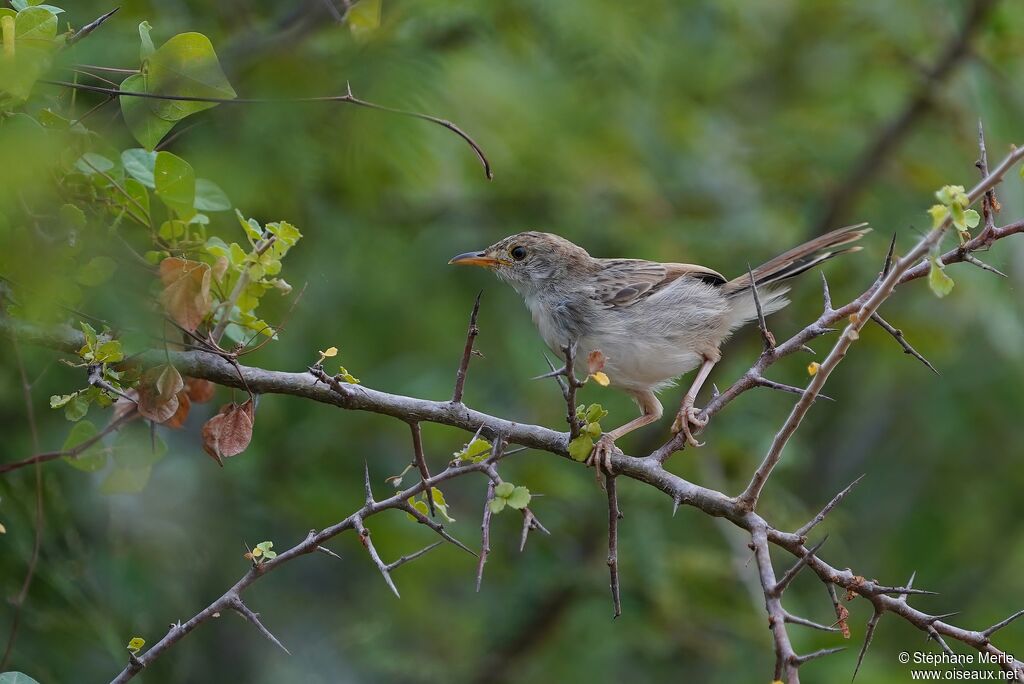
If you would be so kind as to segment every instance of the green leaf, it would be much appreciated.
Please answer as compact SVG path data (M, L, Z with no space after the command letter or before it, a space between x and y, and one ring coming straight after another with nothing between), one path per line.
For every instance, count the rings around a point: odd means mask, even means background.
M496 486L494 491L496 497L507 498L511 495L513 491L515 486L511 483L507 482L503 482Z
M163 223L158 230L158 236L166 241L177 240L185 235L187 225L184 221L178 220L170 220Z
M112 258L105 256L99 256L93 258L85 264L79 267L75 277L76 281L81 285L88 287L95 287L105 282L111 278L117 267L117 263Z
M99 491L104 495L121 494L132 494L140 492L145 488L151 473L151 467L139 468L118 468L112 470L100 485Z
M155 113L150 104L150 98L127 96L118 97L124 121L134 138L147 150L153 150L163 137L176 125L176 121L170 121L162 118ZM145 93L149 92L147 75L142 73L129 76L121 82L120 89L126 92Z
M65 417L68 420L73 422L81 420L88 412L90 404L90 398L82 392L78 392L73 395L70 401L68 401L64 407Z
M273 549L273 542L269 541L264 541L256 545L256 549L259 549L260 553L255 555L261 555L269 560L277 557L277 553L271 549Z
M498 514L505 508L507 501L505 498L495 497L487 504L492 514Z
M91 152L87 152L81 156L74 166L77 170L87 175L90 175L102 172L106 173L110 171L114 168L114 162L101 155Z
M144 62L155 52L155 47L150 34L152 26L148 21L144 21L139 24L138 29L141 43L140 48L140 61Z
M146 641L142 638L137 636L132 638L131 638L127 645L127 649L133 653L136 653L145 646Z
M346 18L352 34L358 38L364 37L379 27L381 19L382 0L360 0L349 10Z
M188 97L233 99L237 96L222 70L210 40L203 34L190 32L174 36L148 57L148 89L150 93ZM217 106L212 102L180 101L149 99L149 106L156 115L168 121L176 122L190 115Z
M213 182L207 179L200 178L196 180L194 206L196 210L212 212L230 210L232 206L231 202L224 191Z
M86 347L91 350L94 349L97 343L97 334L94 328L89 324L85 322L80 322L80 327L83 333L85 339Z
M594 446L594 441L589 434L584 433L570 441L568 449L570 457L575 461L582 462L588 458Z
M949 214L949 210L943 205L937 204L928 209L928 213L932 219L932 228L935 229L939 228L945 220Z
M240 210L236 209L235 213L241 226L248 237L250 241L254 242L258 240L262 239L262 230L258 222L253 219L246 220Z
M509 506L515 509L520 510L527 507L532 497L528 489L522 486L517 486L507 498L507 502Z
M453 455L457 460L468 460L474 462L478 462L489 456L492 446L490 442L481 438L475 438L469 444L464 446L461 451L454 452Z
M964 221L967 228L974 228L980 223L980 215L976 210L970 209L966 209L964 212Z
M67 405L78 393L77 392L65 395L52 395L50 398L50 407L53 409L61 408Z
M127 212L138 219L145 224L150 224L150 201L149 192L146 186L142 183L134 178L126 178L124 185L125 190L131 199L121 196L123 203L122 205Z
M157 153L154 169L155 191L157 196L173 211L186 221L196 213L194 206L196 185L194 170L188 162L169 152L161 151Z
M608 415L608 411L604 410L601 404L595 404L590 405L586 410L585 417L586 422L591 423L600 421L603 418Z
M143 185L151 189L155 189L155 183L154 172L157 153L138 148L133 148L122 151L121 160L126 172Z
M116 363L123 360L124 356L120 341L116 340L109 340L99 345L98 349L95 351L94 358L97 363Z
M98 441L80 453L76 457L66 456L62 459L76 469L88 472L94 472L100 470L106 465L107 457L106 451ZM94 437L98 434L98 430L93 423L83 420L74 425L62 447L62 451L68 451Z
M273 223L267 224L267 228L272 234L277 236L278 241L289 247L293 246L302 236L301 232L288 222L282 221Z
M431 488L431 494L436 510L447 523L455 522L455 520L448 512L448 506L444 496L440 489L436 488Z
M70 204L63 204L59 211L59 215L61 222L66 226L78 229L85 227L86 223L86 218L84 212L77 206Z
M586 433L590 436L595 440L599 438L602 434L602 430L601 426L599 422L591 422L586 425L584 429Z
M52 44L57 32L57 19L54 13L42 8L29 7L18 12L15 27L16 43L20 48L22 43L38 46L48 46Z
M954 282L945 272L943 267L936 258L932 258L928 279L929 286L935 295L941 298L949 294L952 290L954 286Z
M0 684L40 684L38 681L23 673L15 671L11 671L0 674Z
M426 517L429 513L429 509L425 501L416 499L414 496L407 499L407 503L412 507ZM419 522L418 518L407 511L406 516L412 521Z

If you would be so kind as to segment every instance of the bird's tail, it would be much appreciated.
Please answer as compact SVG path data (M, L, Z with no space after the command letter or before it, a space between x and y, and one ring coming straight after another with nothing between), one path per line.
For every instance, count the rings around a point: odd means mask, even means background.
M754 281L758 287L773 285L802 273L829 259L842 254L861 250L860 246L847 246L856 241L871 230L866 222L837 229L806 242L770 260L752 271ZM722 287L724 292L729 296L738 295L750 289L750 272L725 283Z

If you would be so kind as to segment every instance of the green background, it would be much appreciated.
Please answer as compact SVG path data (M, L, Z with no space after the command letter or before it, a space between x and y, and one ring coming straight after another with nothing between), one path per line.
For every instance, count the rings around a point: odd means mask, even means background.
M927 228L935 188L976 182L977 120L983 118L992 160L1024 141L1020 4L999 2L972 35L972 53L941 83L921 80L960 28L969 3L924 1L808 2L531 0L516 3L384 0L383 25L364 41L332 21L322 3L130 1L75 54L82 63L137 67L139 20L150 20L157 43L190 29L210 36L241 98L341 94L347 81L360 98L455 120L484 147L495 169L489 183L470 150L453 134L431 124L339 104L227 105L206 112L170 146L259 221L289 220L306 236L285 260L283 276L306 291L281 337L244 361L271 369L300 371L329 345L368 387L425 398L449 398L473 297L484 289L478 346L465 393L470 406L501 417L563 429L564 406L553 383L528 380L545 370L542 343L516 294L483 271L446 267L447 258L528 228L559 232L595 254L705 263L731 277L812 235L825 205L881 131L922 88L931 104L887 151L835 224L871 221L864 252L827 264L834 300L853 298L875 277L893 231L903 251ZM474 593L475 560L448 545L394 572L403 598L395 600L351 533L331 542L341 561L320 554L290 563L246 592L246 600L294 655L287 658L233 613L198 629L138 677L141 682L271 682L770 681L774 652L742 533L690 509L671 515L671 502L644 485L620 482L623 617L612 621L605 557L606 502L588 470L545 453L523 452L502 465L502 476L535 492L534 510L553 535L532 535L523 554L517 551L520 518L510 510L496 517L482 592ZM868 328L825 389L837 402L816 404L765 492L761 511L774 525L793 530L857 475L868 476L819 531L831 533L822 555L833 564L894 585L917 572L916 586L942 592L912 602L934 614L962 610L955 623L978 629L1024 607L1024 488L1022 406L1024 241L1010 238L982 257L1011 276L1006 281L965 265L950 268L956 289L939 301L922 280L900 289L883 311L943 373L936 378L877 328ZM125 665L130 636L156 643L172 621L188 619L245 572L244 545L270 539L280 551L361 506L364 459L380 496L411 457L408 429L398 421L280 396L261 398L251 447L220 470L201 450L198 428L231 393L220 389L216 402L196 407L184 430L164 435L170 447L141 495L103 496L100 479L56 461L44 467L46 523L39 565L10 666L46 683L106 681ZM794 400L759 389L734 402L704 433L708 446L674 456L671 471L734 494L743 487ZM25 469L0 479L0 594L17 594L32 547L33 470ZM23 347L33 393L44 449L60 448L70 426L47 398L81 386L81 372L54 363L49 351ZM110 286L92 292L80 308L124 326L156 326L144 303L149 281L124 264ZM934 649L915 628L886 616L858 677L865 682L908 682L897 652ZM845 644L850 651L804 667L806 681L847 681L871 606L850 602L852 639L791 627L798 652ZM0 371L3 461L25 458L33 451L9 341L4 343ZM390 512L368 522L381 554L389 561L433 541L430 531ZM466 478L446 487L457 537L476 547L485 480ZM820 313L818 275L797 282L792 305L770 320L777 337L787 337ZM750 365L760 349L755 329L731 341L711 379L723 389ZM829 624L833 612L823 585L807 575L785 597L790 611ZM468 437L453 428L424 426L428 461L437 470ZM633 418L635 407L615 392L588 385L581 396L611 409L606 427ZM668 438L669 419L622 440L626 453L644 454ZM1024 214L1021 180L1013 173L999 192L1004 223ZM112 105L88 123L124 146L134 146ZM772 379L802 385L810 357L799 355L774 366ZM61 17L79 26L110 7L88 0ZM269 322L284 317L290 301L271 292L261 312ZM1014 625L996 642L1024 657L1024 626ZM243 238L233 216L219 214L213 230L231 241ZM294 10L310 17L283 35L275 26ZM125 258L100 231L99 252ZM10 605L0 608L0 637L6 638ZM41 273L52 267L43 251L32 255ZM669 407L682 395L677 388L663 394ZM832 342L813 342L819 361Z

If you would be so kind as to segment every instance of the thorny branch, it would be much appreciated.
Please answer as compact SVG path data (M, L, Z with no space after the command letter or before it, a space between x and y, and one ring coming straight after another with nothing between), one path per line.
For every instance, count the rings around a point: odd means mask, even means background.
M808 342L828 332L831 325L847 321L840 337L804 391L743 493L734 497L689 481L664 469L666 459L683 444L675 438L643 458L612 454L610 482L617 483L620 475L663 491L677 505L685 505L730 522L750 534L775 646L777 676L788 684L799 682L799 668L811 660L837 651L829 648L806 655L796 655L786 629L789 623L828 631L833 629L790 614L782 605L782 593L789 581L804 568L814 573L828 588L837 612L837 626L845 635L847 613L834 589L845 590L847 599L859 596L871 603L876 614L894 613L948 649L947 639L953 639L997 659L1002 668L1024 682L1024 664L1009 657L990 641L996 632L1024 614L1023 610L986 629L968 630L948 622L949 615L930 615L910 605L910 595L932 593L909 586L888 586L827 563L814 549L805 546L807 535L847 495L852 486L841 492L805 525L792 534L773 527L755 511L760 496L791 437L832 372L851 347L861 329L898 285L926 276L929 267L925 257L936 248L949 223L924 235L904 257L888 259L877 280L860 296L836 309L828 299L820 317L784 342L763 350L749 370L726 390L713 397L703 414L712 417L745 391L763 385L765 371L778 360L804 348ZM506 441L566 457L570 433L499 418L470 408L457 401L432 401L382 392L327 376L315 367L304 373L288 373L243 366L205 350L154 352L137 357L141 364L161 364L168 358L183 374L263 394L289 394L349 409L390 415L407 423L435 422L482 434L502 444ZM472 463L457 462L382 501L375 501L369 488L364 506L341 521L320 531L311 531L304 540L270 560L254 565L225 593L185 623L178 623L145 653L132 658L114 682L128 681L191 631L225 609L237 610L240 594L262 576L297 557L326 548L325 543L344 531L355 530L389 586L395 587L389 573L406 559L386 564L375 551L364 521L383 510L409 511L408 499L451 479L478 472L488 478L490 492L497 482L496 464L510 453L502 448L483 461ZM74 352L83 344L81 334L69 328L44 329L0 316L0 331L22 341ZM943 264L967 262L971 253L1024 230L1024 220L998 227L988 226L973 238L940 256ZM972 202L982 199L1024 155L1024 149L1015 149L968 194ZM777 580L770 555L772 545L796 557L797 565ZM576 389L571 370L574 348L565 349L566 366L555 373L565 376L566 399ZM617 516L614 505L609 510L609 561L617 557L615 538ZM478 567L478 583L489 546L488 509L485 503L482 550ZM444 531L442 526L419 513L419 518L445 540L465 548ZM613 483L608 497L611 505L617 493Z

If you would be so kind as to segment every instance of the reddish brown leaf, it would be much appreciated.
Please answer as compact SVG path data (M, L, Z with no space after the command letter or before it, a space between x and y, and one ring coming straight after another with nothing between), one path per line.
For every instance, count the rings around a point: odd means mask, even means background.
M208 264L169 256L160 262L159 272L164 288L160 295L160 300L167 312L179 325L188 330L194 332L210 310L212 302L210 292L211 270Z
M177 411L167 420L163 424L168 427L176 429L180 429L184 424L190 411L191 402L188 394L184 389L177 394L178 406Z
M132 399L120 397L115 401L113 413L111 417L110 423L113 423L125 416L136 408L139 395L136 389L127 389L124 394Z
M148 369L142 376L138 389L138 411L143 417L158 423L163 423L169 420L178 412L180 403L177 395L182 391L184 384L178 371L171 366L167 365Z
M216 282L220 283L229 266L229 262L227 258L222 256L218 256L212 269L212 275Z
M605 355L599 350L593 350L588 355L587 363L588 375L592 375L603 370L605 365L606 359Z
M197 403L203 403L208 401L213 398L216 388L215 384L207 380L189 377L185 379L185 387L191 401Z
M218 414L211 418L204 426L202 432L204 450L223 467L223 458L235 456L243 452L251 441L253 429L254 411L252 399L240 405L233 403L222 406Z

